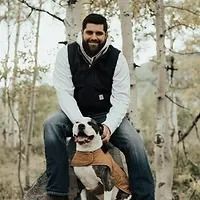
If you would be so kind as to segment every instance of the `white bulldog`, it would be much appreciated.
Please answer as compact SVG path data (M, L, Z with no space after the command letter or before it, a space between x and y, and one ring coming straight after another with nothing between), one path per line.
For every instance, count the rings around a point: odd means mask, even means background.
M73 127L73 134L76 144L76 152L72 160L71 164L74 168L74 171L76 175L85 187L85 188L81 193L81 200L87 200L86 191L93 194L97 199L102 200L111 200L113 195L112 194L113 189L115 185L119 189L117 194L115 198L117 200L127 200L131 199L131 194L128 183L128 178L123 170L117 165L108 152L106 152L106 148L102 142L101 135L103 131L103 126L96 123L96 121L90 118L85 118L84 121L75 123ZM103 145L105 147L102 149Z

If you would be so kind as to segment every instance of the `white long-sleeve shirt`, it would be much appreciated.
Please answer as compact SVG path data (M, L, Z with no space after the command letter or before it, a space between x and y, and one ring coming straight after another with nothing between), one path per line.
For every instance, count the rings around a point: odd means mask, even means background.
M88 116L83 116L79 109L76 101L74 98L74 86L72 80L72 76L68 59L68 54L67 45L60 49L57 55L53 77L54 86L56 90L59 103L62 110L68 117L72 123L83 120L83 118ZM130 81L128 65L124 56L121 52L120 54L114 72L112 88L110 100L112 106L106 116L106 120L103 122L110 130L112 134L120 124L125 115L127 111L129 102L130 94Z

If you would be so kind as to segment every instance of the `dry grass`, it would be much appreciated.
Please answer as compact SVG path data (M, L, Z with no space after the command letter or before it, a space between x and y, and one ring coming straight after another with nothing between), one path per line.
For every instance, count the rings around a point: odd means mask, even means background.
M9 149L4 147L0 147L0 166L1 164L0 171L0 199L3 200L18 200L20 196L20 192L18 180L18 176L17 167L18 169L17 151L9 148ZM31 183L39 177L39 175L43 172L45 168L45 164L44 157L45 156L41 155L32 154L31 157L32 155L30 162L30 181ZM22 160L21 179L24 187L24 160Z
M187 152L188 158L191 160L186 159L182 149L178 149L180 150L178 158L175 152L174 156L175 160L174 165L175 163L174 170L174 182L173 189L175 198L173 200L200 200L200 156L199 145L198 143L195 145L188 142ZM17 169L18 162L17 157L17 150L10 149L4 148L0 145L0 166L1 164L0 171L0 200L18 200L20 195L20 191L18 182ZM34 148L34 152L31 157L30 172L31 177L30 178L32 184L35 181L45 169L45 161L43 152L42 148L38 147ZM21 176L24 187L24 159L22 165L22 171ZM151 160L153 159L152 154L150 153Z

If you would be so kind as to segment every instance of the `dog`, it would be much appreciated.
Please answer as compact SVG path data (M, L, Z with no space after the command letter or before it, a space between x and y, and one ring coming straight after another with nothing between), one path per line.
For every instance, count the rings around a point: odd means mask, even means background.
M107 151L106 147L103 143L101 137L102 132L103 134L103 127L101 124L97 124L96 121L90 118L85 118L85 120L81 122L76 122L73 127L73 136L76 143L76 151L74 156L71 162L71 166L73 166L75 174L81 182L85 187L81 193L81 200L87 200L86 191L94 194L97 199L102 200L112 200L112 193L114 186L118 188L117 194L115 198L117 200L127 200L131 199L131 193L129 189L128 176L127 178L126 174L112 158L112 157Z

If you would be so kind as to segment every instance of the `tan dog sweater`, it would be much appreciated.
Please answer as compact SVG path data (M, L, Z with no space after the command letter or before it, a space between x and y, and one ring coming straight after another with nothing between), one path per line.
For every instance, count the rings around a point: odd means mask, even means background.
M101 150L103 149L99 149L93 152L85 152L77 151L74 156L71 162L71 165L76 167L94 165L104 165L109 167L111 172L111 175L114 181L116 187L126 193L131 194L129 187L129 185L128 178L126 174L120 167L113 159L109 152L105 153Z

